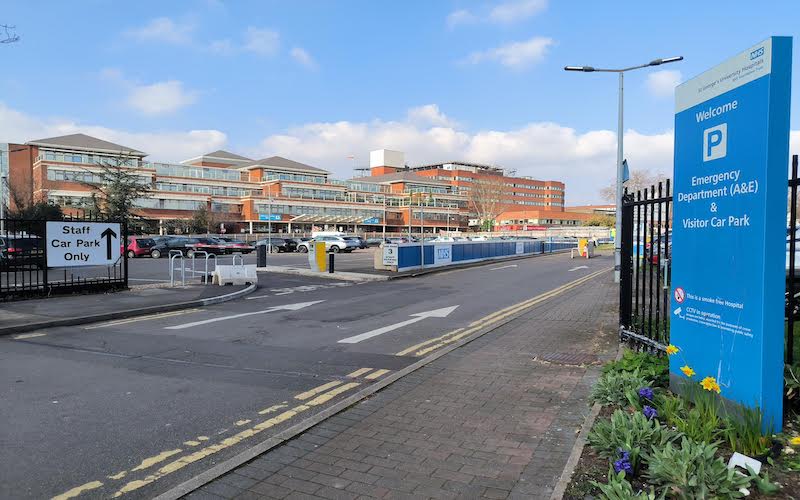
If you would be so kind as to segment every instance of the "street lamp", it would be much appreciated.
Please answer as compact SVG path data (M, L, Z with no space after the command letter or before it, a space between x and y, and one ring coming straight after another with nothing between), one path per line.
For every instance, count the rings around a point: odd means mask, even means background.
M590 66L565 66L564 71L591 72L601 72L618 73L619 91L617 145L617 161L616 194L615 247L615 266L614 279L617 284L620 280L621 260L621 236L623 179L623 101L624 73L633 70L675 62L683 60L681 56L653 60L649 63L620 69L597 68Z

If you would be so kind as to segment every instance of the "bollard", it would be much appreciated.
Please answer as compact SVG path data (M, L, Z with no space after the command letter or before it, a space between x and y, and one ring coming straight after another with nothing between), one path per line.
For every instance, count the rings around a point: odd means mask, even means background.
M335 256L334 252L329 254L329 259L328 272L330 273L334 273L334 266Z
M267 263L267 252L266 245L256 245L257 261L257 267L266 267Z

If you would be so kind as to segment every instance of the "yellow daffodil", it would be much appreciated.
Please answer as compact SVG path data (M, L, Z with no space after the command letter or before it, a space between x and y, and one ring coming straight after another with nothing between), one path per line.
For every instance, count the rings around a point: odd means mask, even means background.
M679 349L675 346L671 344L669 345L668 345L666 349L666 353L670 356L679 352Z
M695 371L690 367L686 365L680 368L680 369L684 374L685 375L690 378L695 375Z
M800 436L795 436L797 437L793 437L790 441L790 444L794 446L800 446Z
M710 376L705 378L701 381L701 385L705 390L720 393L721 391L720 387L715 378Z

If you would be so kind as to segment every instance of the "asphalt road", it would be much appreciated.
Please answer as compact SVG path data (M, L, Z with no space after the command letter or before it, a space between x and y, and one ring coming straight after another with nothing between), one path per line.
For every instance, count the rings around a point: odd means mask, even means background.
M0 338L0 450L0 498L42 498L55 496L89 498L152 498L386 376L496 317L500 310L612 265L612 258L604 255L591 260L572 260L562 254L491 264L404 280L359 284L273 274L260 276L260 289L246 299L210 307L137 319L39 331L19 339Z

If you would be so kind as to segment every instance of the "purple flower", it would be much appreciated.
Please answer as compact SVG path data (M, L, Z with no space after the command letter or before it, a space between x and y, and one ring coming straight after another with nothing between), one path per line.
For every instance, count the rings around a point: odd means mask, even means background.
M642 398L649 400L653 400L654 394L653 390L649 387L643 387L638 390L638 395Z
M613 466L615 472L618 473L623 470L627 476L627 474L632 474L633 470L631 465L629 461L624 459L621 459L614 461Z
M650 406L645 405L643 408L643 413L645 417L649 420L651 420L658 417L658 413L656 409Z

